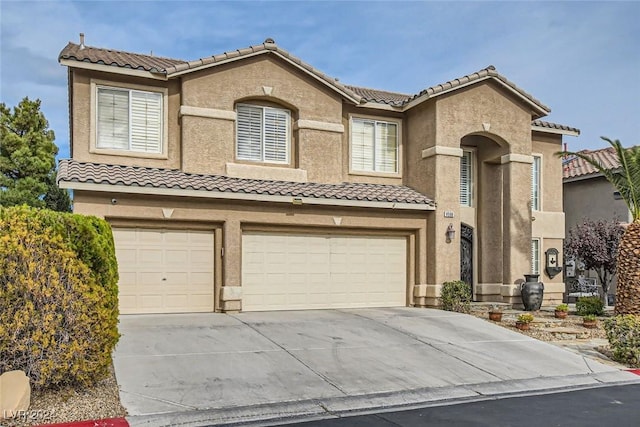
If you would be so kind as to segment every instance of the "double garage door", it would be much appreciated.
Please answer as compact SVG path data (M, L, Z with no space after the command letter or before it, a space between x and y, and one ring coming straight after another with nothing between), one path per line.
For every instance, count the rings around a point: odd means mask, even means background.
M406 239L402 237L291 234L251 232L242 235L242 307L244 311L285 310L335 308L406 306ZM113 228L120 275L120 310L123 314L144 313L209 312L214 310L214 239L211 231L162 230L133 228Z

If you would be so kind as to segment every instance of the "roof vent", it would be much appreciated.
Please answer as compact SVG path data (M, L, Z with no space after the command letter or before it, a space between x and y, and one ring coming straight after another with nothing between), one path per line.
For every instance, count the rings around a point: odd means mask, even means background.
M85 47L85 37L84 33L80 33L80 49L84 49Z
M269 43L271 44L275 44L275 40L272 38L266 38L264 42L265 44Z

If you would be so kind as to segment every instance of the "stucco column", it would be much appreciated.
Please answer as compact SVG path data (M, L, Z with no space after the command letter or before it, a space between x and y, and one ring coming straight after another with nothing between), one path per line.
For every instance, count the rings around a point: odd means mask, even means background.
M239 220L226 220L223 226L223 244L224 254L222 262L223 267L222 284L220 298L221 310L225 312L238 312L241 308L242 293L241 282L241 244L242 234Z
M438 204L437 208L429 218L427 226L427 260L428 264L427 273L427 281L424 293L419 296L424 298L423 303L428 306L438 306L442 283L460 279L460 203L459 199L460 181L460 158L462 154L462 150L458 148L448 148L441 153L433 149L433 155L423 155L429 172L427 179L430 184L427 188L427 194L432 194ZM446 232L450 223L456 232L455 238L447 243ZM453 218L445 217L445 212L453 213Z
M519 285L524 279L524 274L530 273L531 267L531 209L530 205L531 191L531 169L532 157L527 155L510 154L502 156L503 180L503 279L502 294L505 302L521 304Z

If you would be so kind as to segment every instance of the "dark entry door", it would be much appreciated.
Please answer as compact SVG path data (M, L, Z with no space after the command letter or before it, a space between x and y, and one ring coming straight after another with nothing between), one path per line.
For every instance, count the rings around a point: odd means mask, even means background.
M460 275L461 281L467 283L473 292L473 228L461 223L461 237L460 241L461 247L460 260Z

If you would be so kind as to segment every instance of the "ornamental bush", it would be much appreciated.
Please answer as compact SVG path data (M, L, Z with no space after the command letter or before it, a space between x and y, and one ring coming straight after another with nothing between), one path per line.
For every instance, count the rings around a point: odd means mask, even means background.
M604 327L613 355L614 360L625 364L632 367L640 367L640 316L628 314L629 315L619 315L604 321Z
M465 313L469 313L471 310L471 297L472 299L471 289L469 285L462 281L443 282L441 296L442 306L444 310Z
M600 298L595 296L589 297L581 297L577 299L576 306L576 311L578 316L593 315L600 316L604 314L604 302Z
M25 370L34 387L40 389L68 385L89 385L100 379L106 374L111 363L111 353L119 337L117 329L117 268L110 229L104 220L76 215L37 210L25 207L0 209L0 372L16 369Z

